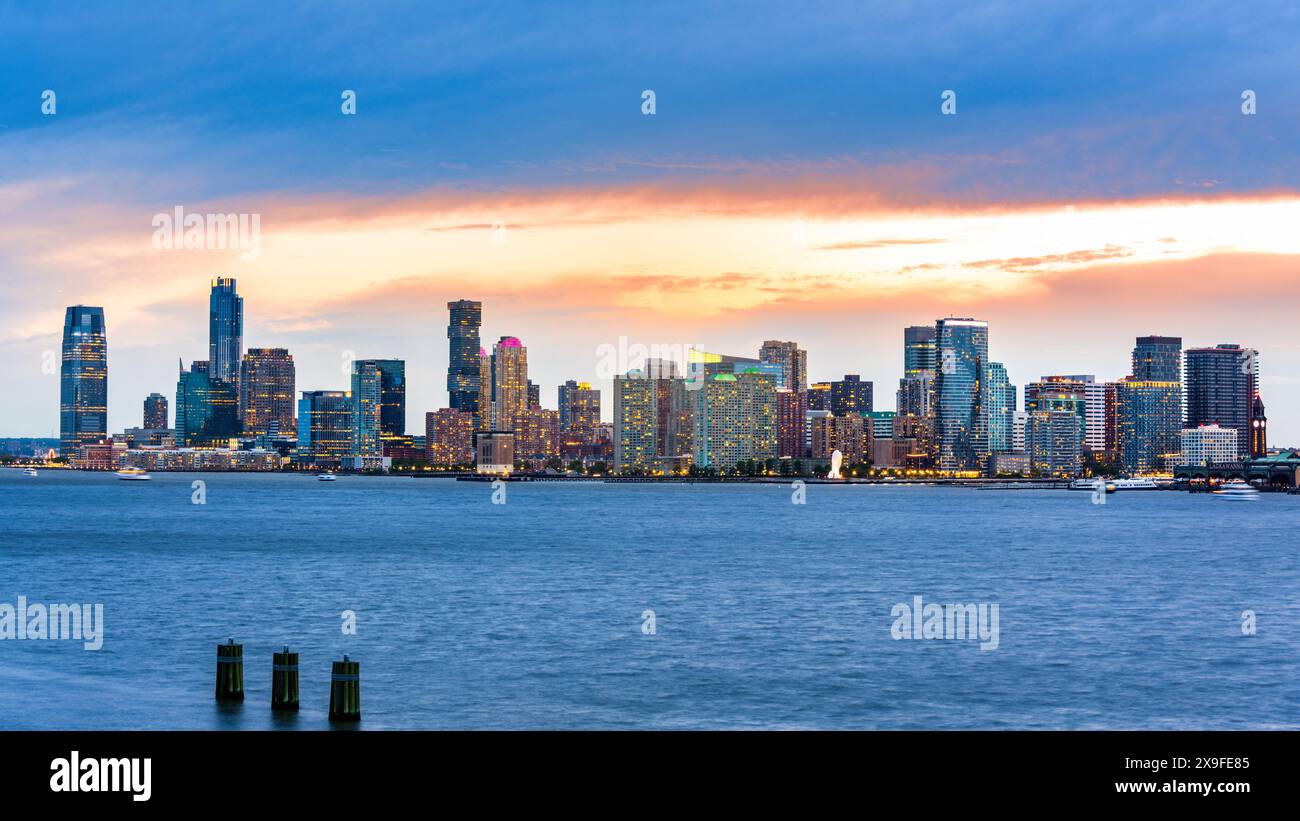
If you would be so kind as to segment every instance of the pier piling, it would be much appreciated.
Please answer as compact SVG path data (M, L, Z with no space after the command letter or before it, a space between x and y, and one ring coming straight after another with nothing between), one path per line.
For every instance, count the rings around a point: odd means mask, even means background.
M243 644L236 644L232 637L226 644L217 644L215 697L217 701L235 701L240 702L244 701Z
M273 653L272 699L271 704L272 710L278 712L297 712L299 708L299 653L291 652L286 645L282 652Z
M331 688L329 714L329 721L360 721L360 703L359 662L350 660L345 654L343 660L332 662Z

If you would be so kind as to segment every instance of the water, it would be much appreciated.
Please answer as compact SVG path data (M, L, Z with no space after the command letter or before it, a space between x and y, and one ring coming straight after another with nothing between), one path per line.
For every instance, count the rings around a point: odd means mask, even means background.
M1273 494L1248 503L1180 493L1119 493L1094 506L1087 492L810 485L806 506L793 506L788 485L510 484L507 505L493 505L487 483L343 476L332 485L293 475L155 474L152 482L121 482L109 474L44 471L35 479L0 469L0 602L103 602L107 637L97 653L71 641L0 641L0 729L327 728L329 662L347 653L361 661L363 728L1264 728L1300 726L1300 563L1300 498ZM1000 647L985 653L976 641L894 641L890 608L919 594L930 602L999 603ZM270 654L287 643L302 654L301 714L280 720L269 712ZM213 703L214 645L232 635L245 644L246 703L227 709ZM207 482L207 504L192 506L190 482ZM357 612L357 635L342 635L341 612ZM1257 613L1258 635L1243 636L1241 613ZM641 632L645 610L655 611L655 635Z

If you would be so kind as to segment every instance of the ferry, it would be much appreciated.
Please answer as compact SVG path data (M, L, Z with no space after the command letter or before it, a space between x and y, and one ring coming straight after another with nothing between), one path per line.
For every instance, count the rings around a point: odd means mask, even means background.
M23 474L26 476L33 477L39 476L38 475L37 469L33 467L28 467L23 470Z
M1151 478L1120 478L1113 480L1117 490L1157 490L1160 486L1156 480Z
M148 473L144 470L138 467L126 467L117 471L116 474L119 479L135 481L146 481L151 479Z
M1213 491L1213 494L1219 497L1228 499L1249 500L1254 500L1260 495L1260 491L1246 482L1239 480L1234 480L1224 484L1218 489Z
M1068 488L1071 490L1078 490L1094 492L1098 489L1097 487L1098 479L1092 479L1082 478L1072 481ZM1104 486L1105 493L1113 493L1117 490L1117 486L1114 480L1106 480Z
M318 474L317 479L324 482L331 482L336 480L336 476L331 472L326 471Z

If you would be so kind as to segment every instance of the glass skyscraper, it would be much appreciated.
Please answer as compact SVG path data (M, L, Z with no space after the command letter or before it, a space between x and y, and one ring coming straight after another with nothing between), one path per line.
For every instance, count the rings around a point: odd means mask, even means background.
M933 374L937 366L936 327L931 326L912 326L904 328L904 376L915 376L925 372Z
M1213 424L1237 431L1238 456L1251 453L1251 433L1254 416L1254 401L1258 393L1259 362L1257 352L1234 344L1221 344L1213 348L1195 348L1186 351L1186 400L1185 427L1190 429Z
M239 398L241 419L245 433L255 436L267 435L274 430L281 434L293 433L294 427L294 401L296 386L296 367L292 356L285 348L250 348L244 356L241 365Z
M449 321L447 332L449 343L449 362L447 380L450 408L474 412L480 412L480 402L490 401L490 386L480 384L480 333L482 318L482 302L459 299L448 303Z
M211 378L210 362L195 361L188 372L181 367L176 390L175 435L177 443L184 447L224 446L239 433L238 400L234 384Z
M1014 449L1013 424L1014 416L1017 409L1017 387L1010 383L1003 363L991 362L986 366L984 383L985 395L984 405L986 409L988 424L988 451L993 452L1004 452Z
M1181 337L1146 336L1137 338L1132 356L1133 375L1117 383L1116 394L1118 417L1118 445L1120 460L1125 471L1139 475L1166 471L1180 457L1182 420Z
M75 457L80 445L98 442L107 436L107 357L105 321L102 307L76 306L66 308L63 332L60 383L60 453L66 457Z
M987 419L983 399L982 383L988 356L988 322L967 318L944 318L936 321L936 345L938 360L935 382L935 400L934 404L936 463L941 470L980 470L988 453Z
M303 391L298 404L297 430L298 434L298 448L296 458L300 463L321 466L337 466L343 458L353 454L352 442L353 426L353 402L347 391Z
M375 360L358 360L353 363L351 378L351 455L364 456L381 455L380 422L382 395L382 376Z
M1135 347L1132 354L1132 374L1135 379L1142 381L1165 382L1181 382L1181 337L1146 336L1137 338Z
M236 280L219 277L211 282L209 337L209 378L234 385L238 385L239 373L243 350L243 300L236 292Z

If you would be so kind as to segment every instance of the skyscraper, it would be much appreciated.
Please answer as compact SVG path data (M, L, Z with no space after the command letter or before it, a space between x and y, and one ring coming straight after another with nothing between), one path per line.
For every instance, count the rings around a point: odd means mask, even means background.
M382 375L376 360L355 360L353 364L351 379L351 456L377 456L382 454L381 430L380 426L382 398Z
M1250 454L1255 400L1258 394L1259 361L1257 352L1234 344L1220 344L1213 348L1195 348L1186 350L1186 395L1185 428L1192 429L1207 425L1215 425L1236 431L1238 439L1238 456Z
M776 377L772 374L752 368L735 373L718 373L707 377L697 390L692 391L694 464L701 467L712 467L725 471L734 468L740 461L775 459L777 452L776 432L777 428Z
M807 424L806 413L806 393L801 391L786 388L777 390L777 457L801 458L805 457L805 428Z
M162 430L168 428L168 402L165 396L157 393L150 393L143 402L143 428L153 430Z
M601 410L600 389L593 389L589 383L569 380L558 388L558 402L561 432L579 437L586 442L590 442L600 422Z
M489 386L482 384L479 358L481 350L480 333L482 318L482 302L467 300L459 300L447 303L450 317L447 332L449 343L449 362L447 378L447 388L449 396L449 408L474 412L479 411L480 396L491 393Z
M103 308L77 305L66 308L63 332L60 386L60 453L67 458L76 457L79 446L97 442L107 437L107 356L105 320Z
M243 349L243 300L236 292L236 279L219 277L211 282L209 337L209 378L228 383L233 386L238 384L239 372Z
M448 408L444 408L434 412L426 412L426 459L429 464L444 467L462 466L467 467L473 465L475 458L474 454L473 435L475 424L474 416L471 412Z
M1014 450L1013 420L1017 405L1017 387L1010 383L1003 363L991 362L986 366L984 383L985 397L984 401L988 422L988 450L992 453Z
M830 396L830 410L834 416L843 416L850 413L866 416L873 410L873 382L863 381L858 374L846 374L842 380L831 383Z
M380 433L381 445L388 444L403 437L406 432L406 394L405 361L398 359L378 359L373 361L380 374Z
M654 465L656 454L656 424L655 379L649 378L639 370L633 370L624 375L616 375L613 381L614 403L614 471L619 472L637 469L648 470Z
M1137 338L1132 356L1133 374L1117 384L1118 442L1120 461L1127 472L1140 475L1167 471L1180 456L1182 422L1181 339L1177 337L1145 336Z
M181 365L177 384L175 418L175 436L177 443L184 447L213 447L226 446L231 438L239 435L238 400L234 384L211 378L209 361L193 361L189 371L185 371Z
M783 371L782 382L777 387L800 391L807 390L807 351L799 348L797 342L789 341L767 340L762 345L759 356L760 362L781 365Z
M354 454L352 444L354 418L352 401L347 391L303 391L299 401L297 422L298 444L296 458L301 464L323 466L337 466L343 458Z
M982 468L988 449L986 412L982 402L982 381L988 357L988 326L986 322L969 318L945 318L936 321L936 346L939 358L935 382L935 401L934 405L936 462L941 470L977 470Z
M914 376L924 373L933 374L937 366L936 328L932 326L909 326L904 329L904 376Z
M493 373L493 429L497 431L515 431L517 417L528 408L528 377L527 350L517 337L502 336L494 346L492 357Z
M254 436L265 436L274 430L282 435L294 432L294 419L296 387L296 367L292 356L283 348L249 348L242 358L240 370L239 404L244 433Z
M492 430L493 391L492 357L485 349L480 348L478 358L480 392L475 396L478 405L475 422L478 430Z

